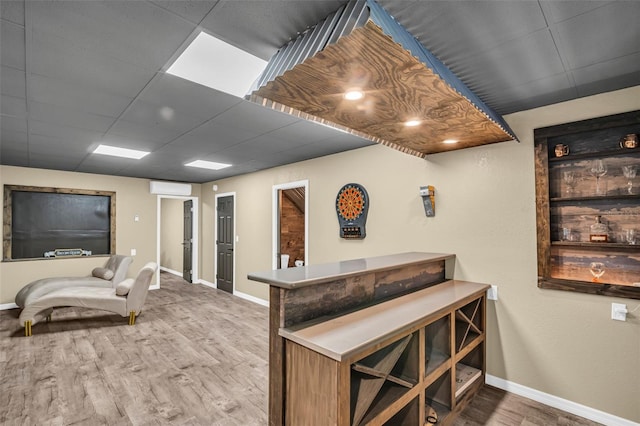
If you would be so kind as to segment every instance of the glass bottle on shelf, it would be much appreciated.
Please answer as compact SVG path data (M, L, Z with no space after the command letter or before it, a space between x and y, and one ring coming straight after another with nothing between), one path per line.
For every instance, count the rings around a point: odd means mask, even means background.
M590 226L590 242L608 242L608 230L607 225L601 222L601 215L596 215L595 223Z

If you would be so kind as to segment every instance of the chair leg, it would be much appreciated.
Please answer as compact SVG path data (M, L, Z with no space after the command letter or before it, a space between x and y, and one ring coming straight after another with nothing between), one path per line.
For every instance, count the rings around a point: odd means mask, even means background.
M129 317L129 325L132 326L135 324L136 316L135 311L131 311Z
M32 336L32 321L30 320L28 320L24 322L25 337L29 337Z

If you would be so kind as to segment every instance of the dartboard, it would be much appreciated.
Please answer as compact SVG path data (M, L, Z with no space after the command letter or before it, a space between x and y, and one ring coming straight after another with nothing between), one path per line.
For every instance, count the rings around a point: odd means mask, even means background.
M361 215L365 207L365 196L363 190L358 186L349 184L343 187L338 194L336 202L336 208L339 215L346 221L353 221Z
M341 188L336 198L336 211L340 225L340 235L342 238L355 239L363 239L366 235L365 227L369 203L368 195L364 187L358 184L350 183Z

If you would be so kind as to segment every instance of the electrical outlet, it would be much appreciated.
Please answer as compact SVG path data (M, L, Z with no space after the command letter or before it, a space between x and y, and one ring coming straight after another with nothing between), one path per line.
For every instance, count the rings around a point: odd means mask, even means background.
M134 248L132 248L131 251L131 256L135 256L137 254L137 250Z
M626 315L628 311L627 312L626 304L612 303L611 310L611 319L621 321L626 321Z
M492 300L497 301L498 299L498 286L496 285L491 285L491 288L487 290L487 296L488 300Z

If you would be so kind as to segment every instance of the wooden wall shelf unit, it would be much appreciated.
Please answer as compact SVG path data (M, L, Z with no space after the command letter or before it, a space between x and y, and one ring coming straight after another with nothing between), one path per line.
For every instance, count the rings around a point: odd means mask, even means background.
M640 110L621 114L534 130L535 146L536 193L538 261L538 286L544 288L640 299L640 147L628 148L620 146L620 139L631 134L640 135ZM597 215L607 227L607 242L590 242L590 227L595 221ZM606 272L595 282L590 270L591 262L602 262ZM605 165L604 175L596 178L592 169L599 160ZM555 150L557 145L565 146L569 153L556 157ZM626 238L627 229L636 229L635 241Z
M450 280L455 260L454 254L404 253L393 255L249 274L249 279L270 284L269 425L350 425L354 424L426 425L430 407L435 410L440 424L448 424L484 382L485 294L488 285ZM459 377L466 367L470 385L456 388L456 371Z

